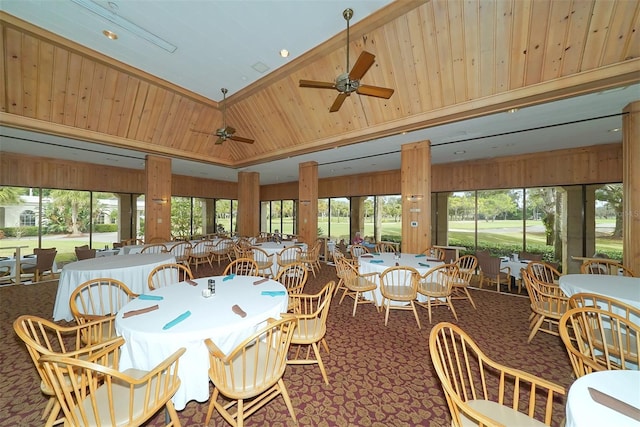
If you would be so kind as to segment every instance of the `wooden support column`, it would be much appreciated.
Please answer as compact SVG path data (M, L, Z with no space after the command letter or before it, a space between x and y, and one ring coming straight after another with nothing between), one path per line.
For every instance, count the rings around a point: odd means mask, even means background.
M171 239L171 182L172 178L171 161L169 158L147 155L145 167L146 178L145 205L145 241L149 241L151 238L158 237L165 239L168 241Z
M238 172L238 202L237 225L237 231L239 235L249 237L258 235L260 231L260 177L258 172Z
M402 207L402 252L411 253L419 253L431 246L431 153L430 140L421 142L403 145L401 149L401 185Z
M640 274L640 229L640 100L627 105L622 111L628 114L623 116L623 223L623 264L635 272Z
M350 210L350 241L352 241L355 236L356 232L360 232L363 239L365 237L364 228L365 227L364 220L364 202L366 197L359 196L351 197Z
M317 239L318 219L318 163L312 161L299 164L298 207L298 222L297 233L306 243L311 244Z

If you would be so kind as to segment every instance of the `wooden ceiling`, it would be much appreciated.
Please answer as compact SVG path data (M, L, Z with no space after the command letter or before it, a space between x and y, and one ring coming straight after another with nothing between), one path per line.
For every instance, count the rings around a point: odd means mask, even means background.
M237 135L257 140L251 145L229 141L214 146L215 137L193 132L193 129L214 131L223 124L218 104L0 12L2 52L0 70L4 84L0 88L0 120L8 125L158 154L239 167L495 112L516 106L525 106L640 81L640 45L637 32L640 21L640 2L624 0L436 0L395 2L351 27L350 64L363 49L376 55L376 62L361 81L365 84L395 88L395 94L388 100L351 94L337 113L327 112L338 92L298 87L299 79L332 81L346 69L346 40L344 32L227 99L227 123L238 129Z

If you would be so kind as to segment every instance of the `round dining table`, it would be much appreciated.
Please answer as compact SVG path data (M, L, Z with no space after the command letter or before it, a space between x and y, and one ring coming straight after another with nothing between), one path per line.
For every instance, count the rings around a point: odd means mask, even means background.
M277 254L284 249L290 247L294 246L298 247L303 251L307 251L307 245L304 243L292 241L283 241L279 242L266 242L256 243L252 245L263 250L269 255L273 255L272 259L273 263L272 270L275 278L279 270L279 266L277 262Z
M627 304L640 309L640 278L622 276L589 274L568 274L559 277L559 286L566 295L569 296L579 293L592 293L616 299Z
M182 346L187 350L180 359L178 373L182 384L172 399L177 410L182 410L190 400L205 402L210 398L208 373L209 353L204 341L208 337L226 354L260 328L270 318L278 319L282 313L287 311L288 295L284 286L274 280L251 276L239 276L231 275L195 279L190 282L181 282L149 292L131 301L118 312L115 324L117 332L126 340L122 348L119 369L135 368L149 371ZM206 298L202 292L208 288L208 279L215 279L215 294Z
M431 269L445 263L437 259L431 258L423 254L417 254L401 253L397 260L395 253L369 253L359 256L358 267L360 274L373 273L382 273L388 268L396 266L403 266L415 268L422 276ZM363 293L363 298L370 300L374 299L370 292L375 292L375 300L380 305L382 301L382 295L379 287L380 282L378 277L373 277L372 280L379 285L374 291ZM426 301L426 297L418 293L417 299L422 302ZM408 303L392 301L391 305L404 305Z
M69 321L74 320L69 305L70 295L78 286L89 280L100 278L111 278L121 281L133 292L139 294L148 290L148 274L157 266L169 263L175 263L175 257L169 253L160 254L141 254L118 256L98 257L74 262L64 265L60 274L53 314L54 321L64 320Z
M572 384L568 392L566 403L566 427L616 426L617 427L636 426L640 425L640 418L635 419L620 412L626 410L636 414L636 418L640 415L640 371L634 370L612 370L592 373L579 378ZM629 408L625 405L630 405L636 409Z

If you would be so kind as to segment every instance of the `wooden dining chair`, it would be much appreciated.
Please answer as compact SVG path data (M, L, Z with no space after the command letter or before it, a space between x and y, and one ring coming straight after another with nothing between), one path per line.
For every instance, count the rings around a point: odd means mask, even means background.
M177 263L168 263L159 265L153 268L149 274L147 281L149 290L153 290L175 284L189 279L193 279L192 271L188 265Z
M247 338L226 354L210 339L204 340L209 353L209 378L213 386L213 390L204 423L208 426L215 409L228 423L234 426L243 426L245 419L278 396L282 396L293 421L297 424L297 420L283 377L287 363L287 354L298 322L294 317L277 320L270 319L267 324Z
M55 278L55 274L53 271L53 267L57 253L56 248L36 248L32 251L36 257L36 261L35 264L29 263L20 263L21 274L22 278L27 278L30 276L33 282L40 282L46 278L53 279Z
M557 269L550 264L545 262L537 261L533 261L528 264L527 269L530 275L538 281L543 283L552 284L558 284L560 276L563 276Z
M470 255L464 255L455 260L453 264L458 267L458 273L453 283L453 290L451 298L454 300L459 299L468 299L474 309L476 309L475 303L469 291L469 287L471 286L471 281L474 275L477 273L478 261L477 256L468 254Z
M188 264L190 267L193 266L197 272L199 266L204 264L208 264L212 269L212 251L215 246L214 242L208 240L204 240L196 243L192 248L189 255Z
M258 247L251 247L251 255L253 259L256 263L258 267L258 273L260 276L269 278L274 276L274 270L273 272L274 262L273 257L274 259L275 254L268 254L265 250Z
M289 357L287 363L292 365L309 364L318 364L325 383L329 384L325 367L320 354L319 344L322 344L328 353L329 349L325 339L326 331L326 324L331 301L334 293L335 281L330 281L316 294L296 294L290 295L290 299L296 300L291 304L295 308L294 313L282 313L281 316L287 319L297 319L297 326L295 330L291 341L291 345L296 347L295 355ZM301 350L306 347L307 350L305 359L300 357ZM310 350L313 351L314 356L312 359Z
M585 260L580 268L582 274L620 275L628 277L638 277L633 271L615 260L609 259L593 259L589 260Z
M249 258L240 258L234 260L227 265L223 273L224 276L231 274L246 276L259 276L258 271L259 272L257 263L253 259Z
M340 271L339 277L344 284L344 290L338 305L340 305L346 296L353 298L354 302L352 316L355 316L358 304L365 304L372 303L378 312L379 308L375 292L378 286L375 280L379 278L379 274L374 272L363 274L359 272L356 266L347 260L343 255L335 260L336 264L336 269ZM362 294L366 292L371 292L372 300L366 300Z
M189 258L192 248L191 242L187 241L181 241L173 244L168 248L168 252L172 254L176 260L177 263L187 265L188 267Z
M287 290L288 295L300 294L303 293L304 287L308 279L308 269L301 263L294 263L286 266L279 270L278 274L276 275L275 280L282 284ZM288 311L293 311L295 307L294 306L297 300L289 297Z
M350 254L353 259L358 259L358 257L362 255L370 252L368 248L366 246L358 244L354 244L350 246L349 251Z
M178 375L179 360L186 348L181 348L168 357L158 365L147 371L136 369L118 370L119 348L124 342L124 338L99 352L92 361L60 355L43 355L40 360L46 374L52 384L65 417L65 425L81 427L98 426L141 426L164 407L166 411L165 426L177 427L181 425L176 411L171 399L181 385ZM108 366L112 360L114 367ZM76 379L69 382L69 378Z
M168 252L167 248L165 244L159 243L155 243L151 244L145 244L141 251L142 254L155 254L164 253Z
M554 413L553 402L566 394L565 389L559 385L523 371L505 366L487 357L474 341L459 327L453 324L442 322L432 328L429 338L429 351L435 370L443 388L447 404L452 418L451 425L456 427L469 426L552 426Z
M297 255L297 261L303 264L310 271L311 271L314 277L315 278L321 267L320 260L320 251L323 244L323 240L316 240L316 242L305 250L303 248Z
M297 263L298 261L299 253L301 252L301 248L298 246L290 246L283 249L277 253L276 258L277 264L279 269L283 268L290 264Z
M222 238L216 243L215 243L211 249L211 262L216 261L220 267L221 261L232 261L232 256L234 241L230 238Z
M477 258L480 272L479 288L483 288L485 281L490 285L495 285L498 293L501 289L501 285L506 285L508 291L511 291L511 270L509 266L503 267L501 265L501 260L499 257L487 256L489 257L481 256Z
M529 326L530 332L527 342L531 342L535 335L540 331L553 335L558 336L558 323L560 319L568 309L568 298L557 284L542 282L538 280L527 270L522 269L522 278L528 292L532 312L529 318L530 322Z
M640 325L627 317L589 305L570 309L562 316L559 322L560 335L569 355L576 377L581 377L595 371L610 370L637 370L640 365Z
M67 357L91 360L93 355L99 352L121 338L114 337L104 341L91 341L92 337L101 338L110 334L106 332L114 330L115 316L72 326L63 326L42 318L32 315L22 315L13 321L13 329L26 346L41 381L39 389L49 399L41 418L42 420L46 419L45 426L49 427L62 421L58 416L60 412L60 405L57 399L53 385L46 374L40 362L40 358L45 355L66 355Z
M433 247L433 246L426 249L421 253L425 254L428 257L439 260L444 262L445 261L446 253L444 249L437 247Z
M432 320L432 307L441 306L449 307L456 321L458 318L452 303L452 295L454 283L459 278L459 269L457 265L453 264L443 264L430 269L425 273L419 277L417 289L418 294L422 295L426 298L426 302L417 302L418 305L427 308L430 324Z
M82 260L96 258L96 249L84 248L75 248L75 252L77 260Z
M421 328L419 317L415 305L415 301L417 297L417 289L420 276L419 272L414 268L406 266L389 267L380 274L380 291L382 295L382 300L381 305L385 312L385 326L387 326L390 310L412 310L419 328ZM405 303L402 305L392 305L392 302L396 302Z

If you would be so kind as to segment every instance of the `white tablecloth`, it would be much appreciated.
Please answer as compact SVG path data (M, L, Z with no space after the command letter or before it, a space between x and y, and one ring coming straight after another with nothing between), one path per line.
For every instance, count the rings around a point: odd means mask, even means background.
M206 288L208 278L197 279L198 287L182 283L158 289L147 294L162 296L164 300L154 301L137 299L130 302L118 313L116 320L116 331L126 339L121 354L120 369L136 368L149 370L181 347L185 347L186 351L179 361L179 375L182 384L173 399L176 409L181 411L189 400L204 402L209 399L209 381L207 372L209 367L208 351L204 343L205 338L210 338L223 352L227 353L258 329L270 317L277 319L282 312L286 312L288 299L287 294L275 296L261 295L262 291L286 291L282 285L272 280L257 286L252 284L262 278L250 276L236 276L231 280L223 281L219 275L216 279L216 295L209 298L201 297L202 290ZM123 319L122 313L143 308L159 304L159 310ZM187 310L191 312L190 316L170 329L163 330L163 326ZM248 315L244 319L231 310L234 304L239 305Z
M143 293L148 290L148 274L158 265L175 262L175 257L167 253L162 254L141 254L122 256L114 256L89 259L66 264L61 271L53 314L54 321L63 320L69 321L73 320L69 305L70 296L77 286L89 280L97 278L113 278L121 281L135 293Z
M402 253L399 260L395 260L395 253L381 253L376 255L372 254L366 254L359 257L359 272L363 274L375 272L376 273L381 273L388 268L396 265L396 261L401 266L413 267L422 275L431 269L440 265L444 264L442 261L430 259L423 255ZM376 300L379 305L382 301L382 295L379 288L379 279L374 276L373 281L378 284L378 288L374 291L376 296ZM363 293L363 298L370 300L373 299L371 292ZM426 301L426 297L418 294L418 301ZM382 260L382 263L371 262ZM406 303L395 303L391 303L404 305ZM369 259L368 255L374 255Z
M526 269L529 263L522 261L516 261L501 259L501 268L510 267L510 275L516 279L521 279L521 269Z
M640 423L614 410L595 402L591 397L587 387L591 387L618 399L633 406L640 408L640 371L624 370L595 372L582 377L575 381L571 386L568 393L566 407L566 427L614 426L619 427L633 426L637 427Z
M582 274L567 274L559 278L559 285L563 292L568 296L578 293L592 293L616 299L630 305L640 309L640 278L606 275Z

